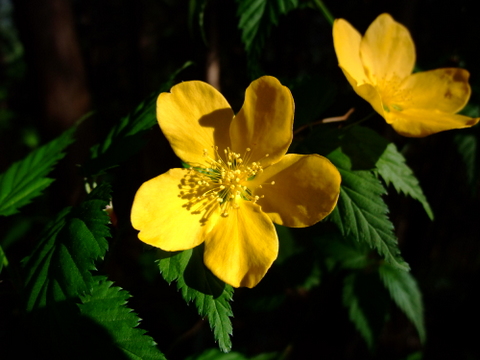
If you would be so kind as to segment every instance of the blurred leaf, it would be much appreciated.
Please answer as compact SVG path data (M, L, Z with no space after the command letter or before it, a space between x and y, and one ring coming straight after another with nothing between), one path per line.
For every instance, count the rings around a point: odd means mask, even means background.
M132 310L125 306L127 299L131 296L125 291L118 287L112 287L113 282L107 280L106 278L97 276L92 289L88 294L81 296L81 302L78 306L82 315L90 319L107 331L110 336L112 345L122 350L126 358L131 359L165 359L162 353L156 348L156 344L150 336L145 335L146 331L141 329L135 328L139 325L140 319ZM90 341L90 346L95 350L97 359L104 355L106 360L111 356L110 347L103 343L96 344ZM102 354L101 350L106 352Z
M8 261L6 256L4 252L2 247L0 245L0 273L1 273L4 266L8 266Z
M280 16L285 15L290 11L298 7L298 0L237 0L238 5L237 14L240 18L238 26L242 33L241 38L244 44L250 60L255 59L258 57L273 26L278 25Z
M214 338L218 342L220 349L224 352L229 352L232 346L230 336L232 333L232 326L230 318L233 314L229 303L232 299L233 293L233 288L215 277L205 266L203 262L203 244L195 248L181 252L170 253L161 251L162 257L158 262L161 274L167 282L177 281L177 287L181 292L184 299L187 303L193 301L200 316L207 317L211 328L214 333Z
M203 42L208 45L207 38L206 39L204 20L205 14L205 10L208 0L189 0L189 6L188 15L189 19L188 23L191 36L195 33L194 29L196 28L195 23L198 18L198 25Z
M94 263L98 258L103 258L108 247L106 237L111 236L108 228L109 218L104 210L110 199L110 186L104 183L93 190L78 208L65 208L47 227L42 236L39 244L32 254L24 260L25 282L27 301L26 307L27 311L78 296L78 295L89 291L92 285L92 276L89 270L96 270Z
M383 264L379 269L380 278L389 292L391 297L397 305L406 315L415 326L418 332L421 342L424 343L426 338L426 334L424 321L423 310L422 295L416 281L410 273L398 270L387 264Z
M387 185L392 184L398 193L403 193L420 202L428 216L432 221L434 218L434 214L421 188L417 179L410 168L406 163L406 161L402 154L396 148L395 144L390 143L382 154L377 163L378 174L383 178Z
M328 158L337 166L342 178L341 191L337 206L329 217L338 227L342 234L346 237L350 236L357 241L364 241L371 247L376 249L391 265L403 270L408 270L410 266L401 258L396 238L393 232L393 225L387 217L388 209L382 198L385 193L385 189L375 176L370 171L356 170L348 170L351 165L350 159L338 149L329 154Z
M343 303L348 309L350 319L362 336L371 350L374 348L375 340L379 335L387 317L388 313L388 298L385 293L385 291L381 286L377 273L356 273L349 274L344 280L343 295Z
M112 128L103 142L92 147L90 160L83 166L83 174L86 176L93 176L98 175L109 169L117 166L141 149L145 144L144 136L147 131L157 123L156 116L156 101L159 93L169 91L173 85L175 77L183 70L193 63L187 62L183 66L173 73L169 80L162 85L157 93L151 95L148 99L143 102L129 115L121 119L119 123Z
M459 132L455 135L454 140L457 146L457 149L461 156L465 165L467 177L468 182L472 189L476 190L476 186L480 173L480 168L478 159L480 150L477 137L475 133L469 132Z
M0 215L7 216L17 213L19 208L29 203L33 198L37 196L55 180L45 177L57 162L64 157L63 150L74 141L72 136L77 127L72 127L60 136L34 151L22 160L15 163L0 176Z

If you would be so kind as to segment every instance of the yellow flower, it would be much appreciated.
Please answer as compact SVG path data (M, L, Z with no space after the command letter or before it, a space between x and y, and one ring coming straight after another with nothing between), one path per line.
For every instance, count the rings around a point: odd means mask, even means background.
M170 93L161 93L157 101L157 119L162 130L177 156L192 167L188 169L175 168L142 184L135 197L131 213L132 226L139 231L138 238L144 242L167 251L179 251L193 248L205 242L204 263L220 280L233 286L254 287L262 278L278 255L278 239L273 223L293 227L305 227L315 224L329 214L335 206L339 195L340 177L338 170L324 157L317 155L286 154L292 139L294 104L292 94L276 78L265 76L253 82L246 90L245 101L239 113L235 115L225 98L213 87L201 81L183 82L173 87Z
M388 14L380 14L368 28L363 38L348 22L342 19L336 19L333 28L334 46L340 66L356 93L369 102L372 106L399 134L410 137L422 137L445 130L474 126L480 120L457 114L468 102L471 91L468 81L469 75L468 71L458 68L446 68L412 74L415 62L415 47L408 29L398 23Z

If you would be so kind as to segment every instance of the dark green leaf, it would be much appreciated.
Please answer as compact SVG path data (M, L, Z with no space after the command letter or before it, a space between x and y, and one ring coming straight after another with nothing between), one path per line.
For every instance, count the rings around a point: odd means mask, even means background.
M24 265L26 276L27 310L43 307L49 304L77 297L78 295L89 291L92 281L91 270L95 270L94 262L105 255L108 245L106 238L110 235L107 225L109 221L108 215L104 210L110 199L110 188L108 184L102 184L91 192L85 201L77 208L68 208L61 212L54 221L50 223L42 236L38 246L31 256L24 260Z
M81 297L81 304L78 305L81 315L87 318L97 324L110 335L110 341L113 346L120 349L127 359L165 359L162 353L156 348L156 344L150 336L145 335L145 331L137 328L141 319L125 305L130 295L124 290L118 287L112 286L113 282L101 277L95 277L96 281L91 291L87 294ZM105 351L105 359L111 358L110 346L104 343L95 344L89 343L95 350L98 357L100 349Z
M342 178L341 191L337 206L329 217L338 227L342 234L347 237L351 236L354 240L365 242L371 247L376 249L389 263L402 270L408 270L410 266L401 258L396 238L393 232L393 226L387 216L388 209L382 198L385 193L385 189L371 171L355 170L348 170L351 166L351 160L338 149L329 154L328 158L337 166Z
M415 326L418 332L421 342L424 343L426 338L426 334L424 321L422 295L416 281L410 273L404 271L400 271L387 264L383 264L379 269L380 278L389 292L391 297L397 305L406 315Z
M265 43L266 38L269 36L272 26L277 26L281 15L285 15L290 11L298 7L298 0L237 0L238 6L237 15L241 18L238 25L242 32L241 38L248 53L258 55Z
M388 313L388 296L382 287L378 278L378 274L376 273L352 273L347 276L344 281L343 294L343 303L348 309L349 313L349 317L366 342L370 349L374 349L375 340L379 335L387 317Z
M77 127L73 127L52 141L32 152L24 159L13 164L7 171L0 175L0 215L7 216L17 213L19 208L29 203L33 198L37 196L55 180L45 176L53 169L53 166L66 154L62 152L67 146L73 142L73 134Z
M175 76L182 70L191 65L191 62L187 62L171 76L169 80L162 85L157 93L151 95L148 99L143 102L129 115L121 119L119 123L113 127L103 142L92 147L91 150L91 159L83 166L83 172L85 176L92 176L100 174L109 169L117 166L141 149L145 144L144 135L151 127L157 124L155 107L158 93L170 90L173 84Z
M163 277L170 283L175 280L177 281L177 287L181 292L182 296L187 303L193 301L200 316L207 317L215 339L218 343L220 348L223 352L228 352L231 348L231 341L232 327L230 318L233 314L229 303L232 299L233 293L233 288L216 278L205 266L203 262L203 244L198 247L181 252L172 253L162 252L163 256L159 261L159 267Z

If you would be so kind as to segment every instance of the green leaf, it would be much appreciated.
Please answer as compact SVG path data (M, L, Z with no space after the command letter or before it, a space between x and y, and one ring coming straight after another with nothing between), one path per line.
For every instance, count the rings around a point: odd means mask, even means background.
M117 166L141 149L145 144L144 136L149 129L157 124L155 107L157 98L159 93L167 91L172 87L175 77L183 70L193 63L188 62L172 74L171 78L160 87L159 91L152 95L138 106L131 114L121 119L119 123L112 128L103 142L92 147L90 160L83 166L83 174L86 176L93 176L101 174L107 170Z
M242 32L241 38L245 46L247 52L251 54L253 53L258 54L264 45L266 39L269 35L273 25L277 26L281 15L285 15L290 11L298 7L298 0L237 0L238 6L237 15L241 18L238 25Z
M341 190L337 206L329 217L338 227L343 236L347 237L351 236L354 240L365 242L371 247L376 249L385 260L399 269L408 270L410 266L401 258L396 238L393 232L393 225L387 217L388 209L382 198L386 192L383 186L371 171L357 170L350 170L351 160L338 149L329 154L328 158L337 166L342 178Z
M97 324L109 334L110 344L101 343L97 344L93 343L95 339L89 336L90 346L95 350L97 358L101 358L103 354L105 359L111 358L111 346L121 349L126 358L131 359L165 359L162 353L156 348L156 344L150 336L145 335L145 331L137 328L141 319L129 308L125 305L130 295L124 290L118 287L112 286L113 282L108 281L105 277L95 277L96 282L91 290L88 294L81 296L81 304L78 305L81 315L87 318Z
M55 180L46 176L52 169L57 162L64 157L63 150L74 141L72 136L77 127L72 127L57 138L32 152L24 159L13 164L7 171L0 175L0 215L7 216L17 213L19 208L29 203Z
M233 289L231 286L224 283L213 275L205 266L203 262L203 244L195 248L181 252L170 253L161 251L162 257L158 262L161 274L167 282L177 281L177 287L181 292L182 296L187 303L193 301L200 316L207 317L211 328L213 330L215 340L218 341L219 347L223 352L229 352L232 346L230 336L232 333L232 326L230 318L233 315L229 301L232 301Z
M406 315L415 326L418 332L421 343L424 343L426 338L425 324L424 323L422 295L415 279L409 272L399 271L388 264L383 264L379 269L380 278L389 292L391 297L397 305Z
M379 335L383 327L388 314L388 296L379 281L377 273L364 273L356 272L350 274L344 279L343 296L343 303L348 309L349 313L349 317L366 342L369 349L374 349L375 341Z
M434 218L434 214L421 188L417 179L410 168L406 163L406 161L402 154L396 148L395 144L390 143L386 148L376 164L378 173L383 179L387 185L392 184L398 193L403 193L420 202L428 216L432 221Z
M94 262L105 255L108 245L106 238L111 235L108 228L109 218L104 209L110 200L110 186L104 183L92 191L84 202L77 208L66 208L49 225L42 235L39 245L34 251L32 255L24 260L26 295L27 293L27 311L61 301L76 297L80 294L89 291L92 281L91 270L96 270Z
M360 126L354 126L347 131L341 142L342 150L352 159L352 168L365 170L369 169L374 170L381 176L387 185L392 184L398 193L402 193L413 198L421 203L430 219L433 220L433 212L413 172L408 166L404 157L397 149L395 144L391 143L374 131L368 128Z

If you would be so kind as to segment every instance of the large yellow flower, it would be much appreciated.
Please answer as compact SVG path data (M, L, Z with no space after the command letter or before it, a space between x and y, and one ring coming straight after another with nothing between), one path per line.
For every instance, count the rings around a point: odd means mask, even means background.
M368 28L363 38L348 22L342 19L335 20L333 28L334 46L340 66L356 93L369 102L376 111L401 135L412 137L422 137L445 130L469 127L474 125L480 120L457 114L468 102L471 91L468 81L469 75L468 71L458 68L446 68L412 74L415 62L415 47L408 29L398 23L388 14L380 14Z
M294 104L290 91L275 78L266 76L251 83L246 91L245 102L236 116L225 99L214 87L199 81L183 82L173 87L170 93L161 93L157 101L157 116L160 127L179 158L190 165L189 169L175 168L142 184L136 194L132 208L131 219L134 228L140 231L137 237L146 243L167 251L177 251L190 249L204 243L204 264L220 279L233 286L254 287L262 278L278 255L278 239L273 222L290 227L305 227L315 224L329 214L335 206L339 195L340 177L338 170L324 157L317 155L286 154L292 139Z

